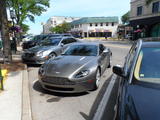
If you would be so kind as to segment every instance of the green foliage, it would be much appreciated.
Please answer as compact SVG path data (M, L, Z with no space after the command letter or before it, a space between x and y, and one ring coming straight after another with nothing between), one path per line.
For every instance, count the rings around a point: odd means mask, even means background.
M71 26L69 23L64 22L64 23L55 27L50 28L50 31L53 33L67 33L69 30L70 32Z
M33 22L35 22L35 16L40 16L43 12L47 11L46 10L49 6L49 0L8 0L8 4L9 8L13 9L15 13L16 16L15 21L16 19L16 24L22 26L20 27L24 27L23 24L24 21L28 19Z
M25 24L22 24L21 27L24 34L28 33L26 32L29 31L29 26Z
M121 20L123 24L128 24L129 23L130 11L129 11L121 17Z

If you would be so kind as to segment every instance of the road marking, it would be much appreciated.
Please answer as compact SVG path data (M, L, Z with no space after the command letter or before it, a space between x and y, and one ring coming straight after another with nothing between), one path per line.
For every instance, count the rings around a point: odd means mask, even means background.
M95 114L93 118L93 120L101 120L106 106L108 102L110 96L114 85L116 80L116 75L113 75L110 82L104 95L103 96L102 100L101 101Z

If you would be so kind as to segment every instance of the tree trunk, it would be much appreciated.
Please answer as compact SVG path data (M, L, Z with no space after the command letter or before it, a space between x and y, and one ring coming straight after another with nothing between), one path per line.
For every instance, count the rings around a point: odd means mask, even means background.
M0 21L1 25L0 28L2 37L3 45L4 59L5 57L4 61L7 62L11 62L12 60L11 48L10 46L9 31L8 22L6 8L6 0L0 0Z

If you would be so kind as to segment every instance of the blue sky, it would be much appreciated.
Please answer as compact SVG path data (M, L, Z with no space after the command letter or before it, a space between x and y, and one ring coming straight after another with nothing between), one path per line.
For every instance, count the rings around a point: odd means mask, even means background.
M35 23L34 23L27 21L25 22L30 26L30 30L29 33L36 34L40 34L42 31L42 27L41 22L46 23L46 22L50 17L55 16L64 16L83 17L97 17L106 16L104 17L111 16L118 16L120 17L130 9L130 0L50 0L50 8L47 9L47 12L45 12L40 16L35 17Z

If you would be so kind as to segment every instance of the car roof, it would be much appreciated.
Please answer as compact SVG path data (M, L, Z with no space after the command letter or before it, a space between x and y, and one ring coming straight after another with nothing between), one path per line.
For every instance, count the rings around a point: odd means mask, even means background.
M95 45L97 46L101 43L92 42L76 42L71 45Z
M151 39L147 38L145 39L143 39L142 42L142 47L160 47L160 38L151 38L153 39L149 38Z

